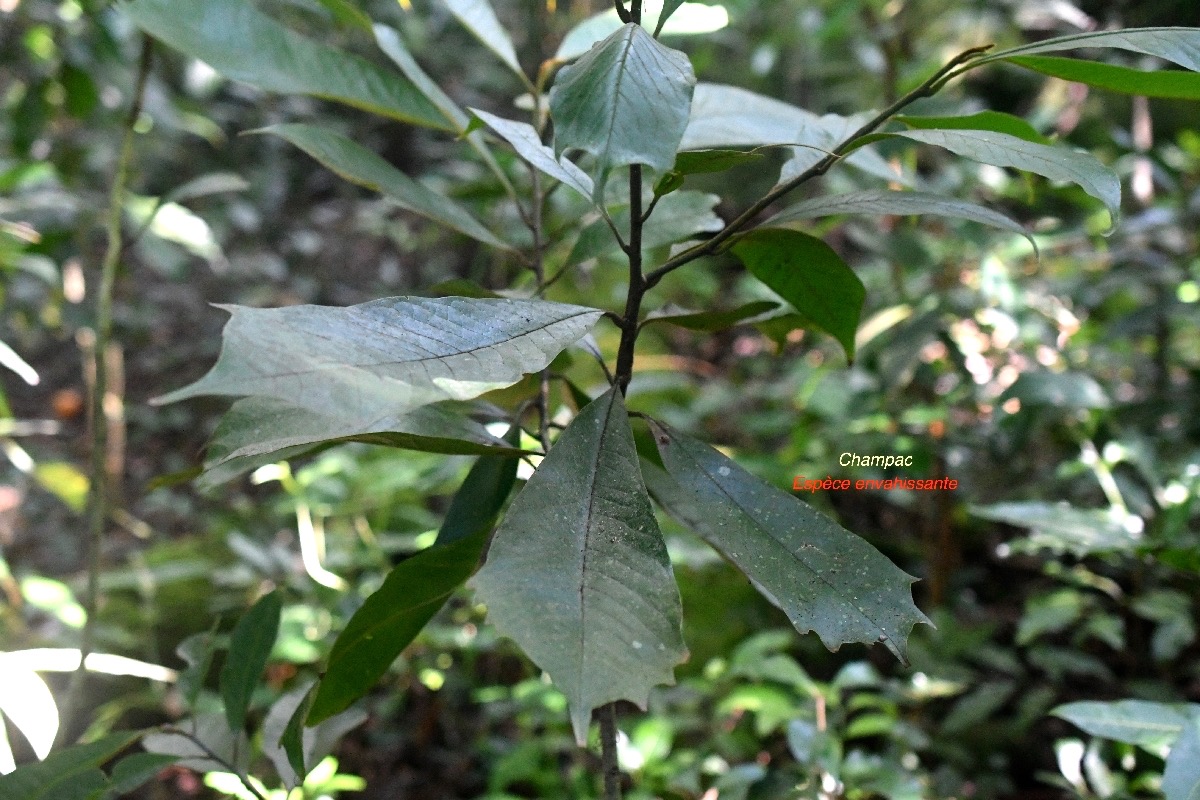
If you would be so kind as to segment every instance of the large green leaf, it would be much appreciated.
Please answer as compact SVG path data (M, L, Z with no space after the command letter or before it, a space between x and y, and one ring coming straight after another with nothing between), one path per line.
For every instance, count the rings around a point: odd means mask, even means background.
M1192 718L1186 725L1180 737L1173 745L1165 763L1162 781L1162 790L1166 800L1200 800L1200 719Z
M377 591L370 595L349 621L334 643L306 721L307 726L316 725L342 711L371 688L450 596L475 570L489 530L482 528L468 537L430 547L403 561L392 570Z
M523 374L542 370L560 351L587 333L602 313L598 310L537 300L399 297L383 299L344 308L304 305L272 309L225 306L233 315L225 327L221 354L214 368L197 382L156 400L163 404L200 395L228 395L273 398L341 419L371 421L445 399L465 399L517 382Z
M506 66L523 80L528 81L518 60L513 43L508 33L500 23L489 0L444 0L451 12L467 30L496 55Z
M1056 707L1050 713L1071 723L1092 735L1140 746L1157 747L1170 743L1180 735L1188 721L1187 713L1176 706L1163 703L1134 700L1112 702L1084 701L1070 703Z
M1021 56L1086 48L1110 48L1121 49L1158 57L1177 64L1193 71L1200 72L1200 28L1172 27L1151 27L1081 33L1058 37L986 54L972 63L981 64L1010 59L1014 56Z
M238 622L232 633L226 661L220 675L220 687L226 718L232 731L243 730L247 710L253 693L263 673L278 633L282 608L282 601L278 591L272 591L258 600Z
M681 607L667 552L641 478L632 433L620 392L612 388L583 409L562 434L508 510L490 548L486 563L471 582L499 631L515 640L568 698L576 739L583 745L593 708L623 698L645 707L652 686L673 682L673 667L687 657L681 634Z
M914 624L928 621L911 600L911 578L866 542L798 499L748 473L716 449L655 422L650 423L666 473L643 466L654 498L673 516L696 532L740 569L768 599L783 610L800 632L814 630L828 648L835 649L846 642L882 643L902 659L909 633Z
M1074 183L1090 195L1104 203L1110 214L1114 225L1119 217L1121 200L1121 188L1119 179L1111 170L1090 154L1060 146L1046 146L1007 134L990 131L963 129L956 130L929 129L894 132L865 138L869 141L879 137L898 136L941 147L966 158L1000 167L1010 167L1034 173L1050 179Z
M424 96L400 76L385 71L359 57L322 44L291 31L256 9L248 0L134 0L120 6L139 27L170 46L205 62L222 75L274 92L310 95L332 100L415 124L446 129L444 118Z
M271 126L258 131L280 136L300 148L341 177L378 192L401 207L447 226L494 247L511 249L511 245L503 241L485 227L464 208L449 198L428 188L404 174L378 155L340 134L305 124L294 123Z
M488 433L484 426L440 406L428 406L371 420L367 423L340 415L321 413L274 398L249 397L236 401L222 418L209 445L201 485L209 488L264 464L295 457L319 446L350 442L359 442L427 452L467 455L502 452L518 455L520 451Z
M1050 56L1016 56L1008 58L1008 62L1045 75L1125 94L1174 99L1200 100L1200 74L1174 70L1145 71L1093 61Z
M865 289L860 279L829 246L819 239L804 233L788 229L758 229L740 239L731 249L752 274L796 308L801 314L841 343L849 359L853 361L855 350L855 336L865 296Z
M539 135L532 125L503 118L472 107L472 112L491 129L511 145L522 158L534 167L568 186L590 200L594 191L594 183L584 171L564 156L556 156L552 149L543 144Z
M933 215L964 219L981 223L1024 236L1037 252L1037 244L1025 228L1005 215L971 202L924 192L904 192L877 190L868 190L838 195L820 195L786 208L762 225L775 227L810 219L843 214L894 215Z
M43 761L19 767L16 771L0 777L0 800L95 800L110 786L107 778L99 768L106 762L141 737L140 732L122 732L110 734L89 744L78 745L52 753Z
M550 95L551 114L555 124L555 149L558 154L568 148L578 148L596 155L596 197L603 197L603 185L608 171L621 165L644 164L662 173L670 169L687 124L695 77L688 57L657 42L641 26L630 23L617 30L578 61L560 71Z

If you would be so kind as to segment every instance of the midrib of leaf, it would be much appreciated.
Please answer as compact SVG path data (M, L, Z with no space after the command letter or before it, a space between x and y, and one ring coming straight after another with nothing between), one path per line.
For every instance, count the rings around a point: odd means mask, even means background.
M634 35L637 29L629 28L629 32L625 39L624 47L616 67L617 76L614 86L615 95L610 114L610 120L607 130L608 145L606 145L606 151L610 148L616 126L617 113L619 105L617 101L621 99L623 82L625 78L626 64L633 45Z
M797 562L801 566L834 594L850 604L867 622L882 631L886 631L884 625L876 621L850 598L849 599L825 577L808 565L801 556L777 537L768 529L763 527L740 501L734 496L730 494L720 482L715 479L705 466L689 454L692 461L732 504L737 507L754 528L764 532L778 543L784 546Z

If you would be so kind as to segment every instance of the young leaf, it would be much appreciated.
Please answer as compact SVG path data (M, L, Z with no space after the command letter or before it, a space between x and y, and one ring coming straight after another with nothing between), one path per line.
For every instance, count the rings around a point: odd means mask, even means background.
M1053 144L1052 140L1040 133L1027 121L1017 116L997 111L988 110L973 114L957 116L896 116L896 120L915 129L955 129L988 130L1013 136L1032 142L1048 146Z
M1200 72L1200 28L1174 27L1150 27L1074 34L989 53L971 63L977 65L1010 59L1012 57L1085 48L1111 48L1127 50L1157 57L1177 64L1195 72Z
M517 382L523 374L542 370L560 351L589 331L602 313L598 310L537 300L399 297L383 299L344 308L304 305L270 309L224 306L233 314L224 331L222 351L215 367L197 382L156 400L163 404L200 395L226 395L276 398L332 417L369 421L446 399L465 399Z
M213 486L255 467L281 460L280 454L286 450L290 458L319 446L351 442L358 442L426 452L467 455L503 452L518 455L521 451L490 435L482 425L437 406L427 406L369 421L366 425L359 420L342 415L324 414L274 398L251 397L237 400L222 418L209 445L204 467L207 476L202 483Z
M496 55L506 66L527 84L528 80L520 65L511 38L499 21L489 0L444 0L452 13L467 30Z
M555 152L560 154L565 148L579 148L596 155L595 196L601 200L606 174L615 167L642 163L661 173L671 168L687 122L695 77L688 57L657 42L641 26L631 23L619 29L575 63L562 69L550 93L551 113L555 123Z
M898 136L941 147L966 158L1000 167L1010 167L1038 174L1050 179L1075 183L1088 194L1104 203L1110 213L1114 227L1119 217L1121 197L1120 181L1114 173L1089 153L1066 148L1041 145L1008 134L989 131L929 129L888 133L881 136Z
M1048 76L1081 83L1101 89L1127 94L1170 99L1200 100L1200 74L1174 70L1145 71L1093 61L1050 56L1014 56L1005 60L1010 63Z
M1188 715L1181 709L1169 704L1135 700L1125 700L1113 702L1085 701L1068 703L1055 708L1050 713L1075 725L1091 735L1145 747L1155 747L1172 742L1181 734L1188 722Z
M109 787L109 782L99 767L141 737L142 733L126 731L107 735L91 743L73 746L50 754L44 761L22 766L10 774L0 776L0 800L94 800L101 792Z
M865 297L865 288L857 276L827 244L807 234L787 229L762 229L751 232L731 248L751 273L793 306L802 314L841 343L849 360L853 361L855 349L855 335Z
M915 579L900 570L872 546L791 495L751 475L715 449L653 421L651 427L667 475L647 471L653 496L669 513L695 531L748 576L759 590L786 613L799 632L814 630L826 646L835 650L844 642L883 643L902 660L911 626L929 620L913 605L910 586Z
M225 76L273 92L310 95L339 102L417 125L447 129L445 120L435 107L406 81L356 56L314 41L289 30L261 12L246 0L133 0L120 6L140 28L168 45L206 63Z
M651 313L642 325L647 325L654 322L668 323L694 331L711 332L721 331L745 321L778 309L780 304L769 301L754 301L731 310L718 310L703 312L675 312L668 310Z
M380 193L400 207L428 218L492 246L509 250L511 246L486 228L465 209L447 197L431 190L398 170L381 157L342 135L316 127L297 123L271 126L256 132L278 135L303 150L329 169L345 179Z
M428 548L403 561L390 572L379 589L367 598L335 641L306 721L307 726L317 725L344 710L372 687L451 595L475 570L489 530L482 528L467 537Z
M564 156L556 156L553 150L542 143L537 131L529 124L506 119L472 107L471 112L511 145L522 158L537 169L563 183L591 200L594 192L594 183L585 172Z
M1165 762L1161 788L1166 800L1200 800L1200 719L1192 718L1187 724L1178 740L1173 744Z
M576 739L583 746L593 708L623 698L644 707L653 685L673 682L673 667L687 657L681 634L681 607L668 556L640 475L632 433L620 392L612 388L579 412L511 505L493 541L485 565L471 582L495 627L518 643L568 698Z
M817 196L786 208L763 224L767 227L778 227L805 220L843 214L896 215L935 215L970 220L1022 235L1030 242L1036 254L1038 250L1036 242L1025 228L1005 215L968 201L922 192L902 192L875 190L867 190L839 195L825 195Z
M278 633L283 602L277 590L261 597L239 621L233 631L226 661L220 675L220 689L224 704L225 715L231 730L240 731L244 728L245 717L253 692L261 677Z

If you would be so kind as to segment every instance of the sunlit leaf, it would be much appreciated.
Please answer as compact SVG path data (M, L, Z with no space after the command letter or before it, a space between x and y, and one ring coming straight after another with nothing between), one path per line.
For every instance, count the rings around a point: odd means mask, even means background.
M23 735L39 759L45 759L54 743L59 727L58 707L53 695L43 679L32 669L9 660L0 661L0 710Z
M252 695L262 676L279 630L282 602L278 591L273 591L260 598L239 620L232 633L226 661L220 675L220 687L226 718L232 731L241 731L245 723L245 717Z
M795 307L797 311L841 343L849 360L853 361L855 350L855 335L865 297L865 289L860 279L826 243L805 233L788 229L759 229L740 239L732 250L754 276Z
M667 473L646 469L647 481L656 500L673 516L692 529L740 569L769 600L782 609L800 632L815 631L827 647L836 649L845 642L883 643L902 660L911 627L928 619L914 605L910 591L913 579L867 543L797 498L751 475L716 449L654 421L650 425Z
M367 720L367 713L359 709L351 709L334 716L313 727L303 729L302 722L307 713L314 682L309 682L278 698L264 719L262 729L263 751L270 758L285 786L291 789L301 784L311 765L315 765L332 752L341 737ZM294 742L285 742L290 733L296 737Z
M609 702L626 699L644 708L653 685L673 682L673 667L687 657L681 634L681 606L666 549L639 474L638 459L620 391L611 389L576 415L511 505L488 552L486 564L472 581L479 600L488 606L488 620L518 644L568 698L576 740L584 744L592 709Z
M486 228L465 209L451 199L428 188L404 174L378 155L338 133L303 124L283 124L264 128L259 131L280 136L300 148L341 177L378 192L402 208L426 217L492 246L507 249L512 247Z
M577 147L596 156L595 193L600 198L607 173L615 167L642 163L661 173L671 168L687 122L695 77L688 57L657 42L641 26L630 23L619 29L576 62L561 70L550 93L551 114L555 124L555 153Z
M1053 709L1050 713L1073 724L1092 735L1140 746L1155 747L1170 743L1180 735L1188 721L1186 708L1168 704L1136 700L1123 700L1112 702L1084 701L1068 703Z
M44 761L19 767L14 773L0 777L0 800L93 800L110 785L100 767L139 738L142 733L126 731L107 735L91 743L73 746L50 754Z
M419 92L400 76L386 72L360 57L325 45L293 32L261 12L246 0L133 0L119 6L142 30L190 56L205 62L222 75L273 92L311 95L336 101L415 124L438 128L447 128L441 113Z
M543 369L563 349L586 333L602 314L594 309L537 300L399 297L383 299L344 308L304 305L265 310L227 305L233 315L225 329L221 355L212 370L195 383L161 398L158 402L171 402L199 395L227 395L275 398L337 418L370 421L442 400L465 399L517 382L523 374Z
M470 471L451 502L436 540L436 544L446 545L491 529L497 518L515 483L518 459L496 455L480 457ZM519 445L521 429L518 425L513 425L505 436L506 443L514 448Z

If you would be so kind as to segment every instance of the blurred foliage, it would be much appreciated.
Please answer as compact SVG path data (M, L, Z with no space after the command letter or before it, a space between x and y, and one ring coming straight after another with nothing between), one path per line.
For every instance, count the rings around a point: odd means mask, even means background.
M1074 700L1200 701L1197 582L1200 572L1200 139L1194 103L1103 95L1006 66L976 74L915 110L930 115L996 109L1024 116L1040 133L1092 150L1118 171L1129 194L1121 227L1104 238L1105 217L1077 188L1037 185L999 170L881 143L880 150L934 190L987 200L1036 232L1041 259L1024 239L955 220L833 219L812 227L857 269L868 293L853 366L833 340L761 322L711 336L664 325L647 327L629 399L677 427L701 432L763 478L785 487L795 476L956 478L957 492L825 492L806 497L923 579L917 596L938 627L914 632L908 670L854 645L834 654L786 629L786 620L692 536L664 521L684 603L691 660L643 712L624 708L620 757L636 798L1148 796L1160 787L1163 754L1081 735L1049 710ZM275 138L236 134L282 121L319 120L458 199L491 224L518 227L497 184L456 141L311 99L270 95L217 77L201 63L158 49L142 118L117 308L119 382L110 421L122 433L109 456L123 502L106 545L97 649L183 669L187 643L228 632L265 584L280 587L285 603L265 689L250 702L256 724L282 695L313 677L335 634L395 562L429 545L471 460L347 444L295 464L285 491L241 481L208 496L158 477L190 468L217 419L215 404L149 409L145 400L198 375L215 354L222 317L207 302L348 304L464 278L495 289L528 280L480 247L339 180ZM139 37L117 8L94 0L0 0L0 338L17 356L0 375L0 542L4 649L78 646L87 373L100 213L130 95ZM312 792L356 791L338 770L367 779L363 797L472 798L595 796L593 757L573 747L561 696L483 622L466 594L445 609L367 702L368 722L345 737ZM1095 25L1200 24L1193 1L1041 3L1032 0L728 0L730 27L682 42L702 80L734 84L823 113L881 107L964 47L992 41L1002 45ZM399 26L417 59L463 104L494 109L523 91L438 3L362 2L370 17ZM215 711L222 651L173 685L99 674L87 683L91 734ZM724 256L662 282L663 305L693 309L777 300ZM548 57L565 31L602 3L496 2L526 68ZM261 4L288 24L356 52L371 53L370 41L327 3L281 0ZM556 287L556 299L613 307L624 296L621 264L602 256ZM749 164L719 175L688 176L689 188L721 193L724 217L770 189L772 170ZM315 583L300 565L298 535L307 519L323 540L323 566L352 587L343 593ZM134 797L206 797L194 773L172 766ZM844 452L912 455L904 472L842 466ZM578 200L558 191L546 208L549 231L577 222ZM577 385L595 390L604 378L591 359L571 353L563 366ZM865 176L836 170L823 181L829 193L873 186ZM33 754L9 725L18 762ZM1073 774L1062 741L1080 745ZM53 671L44 676L56 694L67 684Z

